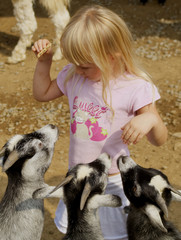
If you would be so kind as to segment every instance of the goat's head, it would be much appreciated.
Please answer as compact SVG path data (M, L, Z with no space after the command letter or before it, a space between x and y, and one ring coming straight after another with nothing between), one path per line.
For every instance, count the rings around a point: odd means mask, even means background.
M131 204L142 211L147 215L152 223L158 227L163 231L167 231L163 225L162 221L160 216L164 214L167 216L168 215L168 211L167 207L172 199L181 200L181 192L173 188L170 184L166 175L165 175L160 171L155 169L149 168L144 168L135 163L131 157L125 156L120 156L117 161L118 167L120 171L122 179L124 191Z
M111 159L106 153L102 153L96 160L90 163L86 164L79 164L70 169L69 170L65 178L58 186L54 188L49 191L49 188L40 189L35 192L34 197L37 198L54 197L58 197L63 198L65 203L70 206L72 202L76 203L80 206L80 210L83 210L87 200L92 195L96 193L100 194L104 193L107 183L107 179L108 171L111 166Z
M49 124L34 132L28 134L22 135L16 135L11 138L3 147L0 151L0 165L7 174L12 176L17 174L21 176L25 179L27 179L31 181L43 176L45 172L48 168L50 164L53 155L54 145L58 137L58 129L56 126Z

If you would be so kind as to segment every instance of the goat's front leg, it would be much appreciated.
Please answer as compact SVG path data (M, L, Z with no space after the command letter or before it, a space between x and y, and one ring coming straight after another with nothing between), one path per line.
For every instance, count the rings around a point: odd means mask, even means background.
M93 209L97 209L99 207L118 207L122 206L122 201L120 197L116 195L109 194L103 195L97 195L99 194L95 195L88 201L88 205L87 206L89 210Z
M8 58L7 62L10 63L17 63L24 60L26 57L26 48L31 45L31 41L34 33L37 28L37 24L33 9L33 0L12 0L12 2L14 9L14 14L17 22L17 26L20 32L20 37L18 42L12 52L12 56Z

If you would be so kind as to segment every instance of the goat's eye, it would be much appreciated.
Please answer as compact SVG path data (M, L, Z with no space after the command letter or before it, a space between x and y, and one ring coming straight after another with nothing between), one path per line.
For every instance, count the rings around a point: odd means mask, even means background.
M42 148L43 145L41 141L38 145L39 148Z

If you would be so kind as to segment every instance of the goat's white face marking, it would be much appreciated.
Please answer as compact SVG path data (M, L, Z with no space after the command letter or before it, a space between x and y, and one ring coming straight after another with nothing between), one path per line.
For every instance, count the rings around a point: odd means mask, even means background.
M13 136L9 141L8 144L8 148L11 152L12 150L13 152L14 146L16 146L16 145L19 141L23 139L23 135L17 135Z
M58 137L58 129L56 128L52 129L50 125L47 125L45 126L40 129L36 131L42 133L40 134L45 134L46 138L46 146L52 148L50 147L54 147L54 143L57 141Z
M83 166L82 166L78 169L77 174L77 179L80 180L84 179L84 178L89 176L93 171L94 173L94 169L89 166L85 166L87 165ZM98 158L106 168L107 170L110 169L111 165L111 160L108 154L106 153L102 153Z
M101 160L107 169L107 170L110 169L112 161L111 160L108 154L107 153L103 153L97 158L100 160Z
M149 184L150 186L154 186L159 192L161 195L163 191L163 190L168 187L168 184L165 179L164 179L159 175L157 175L153 177L152 178Z
M90 175L91 172L93 172L93 169L90 167L86 166L82 166L78 169L77 174L77 179L80 180L81 180Z

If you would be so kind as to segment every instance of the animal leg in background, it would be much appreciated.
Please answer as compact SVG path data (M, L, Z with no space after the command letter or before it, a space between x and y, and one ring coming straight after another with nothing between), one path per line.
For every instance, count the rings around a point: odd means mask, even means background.
M10 63L16 63L22 61L26 58L26 48L31 45L31 41L34 33L37 28L37 24L33 9L33 0L12 0L12 2L14 9L14 14L17 22L17 26L20 31L20 37L17 44L13 50L12 53L11 57L8 58L7 62Z
M48 14L55 27L55 37L54 42L55 50L53 58L54 61L59 60L62 58L62 54L60 48L60 38L62 34L63 30L67 24L70 18L69 12L67 8L69 4L69 0L40 0L40 3L45 7L48 12Z

